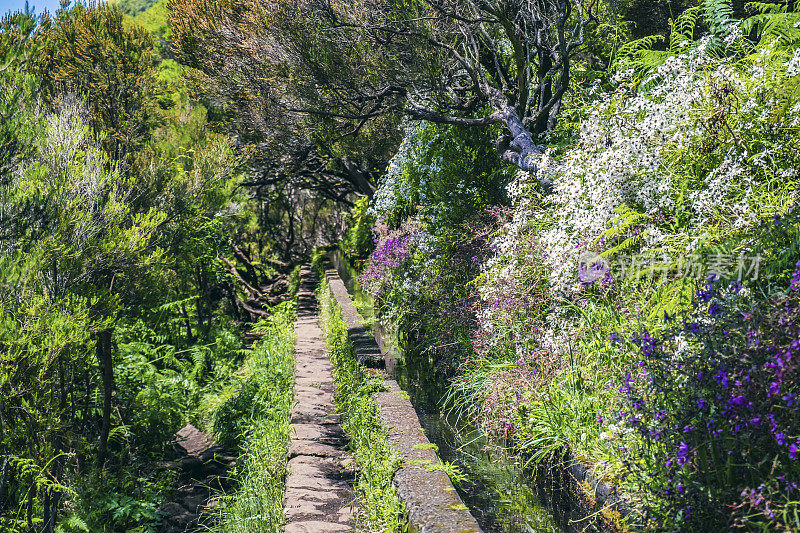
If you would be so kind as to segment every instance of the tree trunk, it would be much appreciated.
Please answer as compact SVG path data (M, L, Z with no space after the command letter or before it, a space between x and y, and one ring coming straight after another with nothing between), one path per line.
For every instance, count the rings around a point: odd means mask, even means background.
M51 511L51 520L52 528L46 533L55 533L54 529L57 524L58 520L59 509L59 505L61 497L61 494L56 494L52 496Z
M195 340L195 336L193 335L193 331L189 320L189 316L185 305L181 303L181 310L182 316L184 320L184 326L186 330L187 340L189 344L194 344Z
M7 456L3 456L2 461L2 469L0 469L0 517L2 517L5 509L7 505L6 500L6 488L8 483L8 479L10 475L10 462Z
M346 170L351 182L355 187L357 193L360 193L372 199L376 190L376 186L370 181L368 172L361 169L358 163L345 157L341 161Z
M28 492L27 502L26 509L26 520L29 531L29 533L35 533L33 522L34 499L35 497L36 491L31 487Z
M103 390L103 399L102 422L100 436L100 443L98 453L98 465L102 468L106 458L107 444L111 423L112 396L114 385L112 354L112 329L108 329L98 333L97 337L96 352L102 378Z
M51 511L51 494L48 489L44 489L43 514L43 533L53 533L53 523Z
M6 500L6 494L11 467L9 458L6 456L1 456L0 460L2 460L2 467L0 470L0 517L4 515L4 510L7 505ZM0 443L5 439L5 433L4 402L0 400Z

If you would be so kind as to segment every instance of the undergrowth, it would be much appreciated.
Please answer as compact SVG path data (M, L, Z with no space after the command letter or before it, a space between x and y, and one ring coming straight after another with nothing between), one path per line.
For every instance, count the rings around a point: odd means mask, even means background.
M275 307L268 320L260 320L252 330L265 335L252 347L252 353L220 394L207 400L213 407L210 414L214 434L220 443L241 445L243 453L230 475L237 484L235 491L217 498L215 531L223 533L246 532L280 532L285 521L282 502L285 490L286 465L289 437L289 417L293 400L293 382L296 304L293 299Z
M322 275L317 295L320 306L321 321L333 366L336 383L335 405L342 416L342 427L349 437L354 459L357 466L356 483L360 506L359 529L370 531L397 532L407 531L406 510L393 484L393 477L402 460L400 456L391 450L387 438L387 432L379 418L378 406L372 397L373 393L382 390L383 386L378 378L365 374L356 361L342 313L325 279Z

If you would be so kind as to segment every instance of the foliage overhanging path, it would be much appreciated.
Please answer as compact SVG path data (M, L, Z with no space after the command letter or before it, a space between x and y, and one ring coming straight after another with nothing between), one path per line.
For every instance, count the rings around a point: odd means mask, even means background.
M329 359L322 332L318 323L318 316L314 292L315 274L305 266L301 272L301 285L298 294L298 316L295 327L297 340L295 361L295 404L291 417L292 428L284 506L287 520L285 533L353 531L354 522L354 502L356 497L351 485L352 473L347 468L349 456L346 451L346 439L338 420L333 401L334 387L333 368Z

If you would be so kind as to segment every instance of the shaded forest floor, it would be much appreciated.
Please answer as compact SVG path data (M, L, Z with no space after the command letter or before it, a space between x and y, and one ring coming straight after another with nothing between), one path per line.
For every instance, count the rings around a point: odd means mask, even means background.
M162 505L158 511L164 515L160 533L176 533L194 530L207 523L210 518L211 507L208 500L215 494L226 491L231 488L231 480L227 477L228 472L236 463L236 453L218 446L205 434L191 424L188 424L176 434L176 442L173 448L177 454L169 466L180 470L176 485L176 492L171 501Z

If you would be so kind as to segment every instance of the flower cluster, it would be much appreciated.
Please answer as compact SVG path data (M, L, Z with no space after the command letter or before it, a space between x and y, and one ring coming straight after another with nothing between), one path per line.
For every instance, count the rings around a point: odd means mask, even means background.
M420 241L424 239L426 234L418 225L410 224L404 224L400 229L392 231L386 230L379 234L375 249L371 255L366 266L359 279L363 287L370 292L377 299L381 299L392 283L402 277L402 269L411 261L414 250Z
M600 96L581 127L578 143L559 157L551 150L541 157L536 177L521 171L507 189L514 207L504 218L491 246L494 256L484 264L485 283L481 285L480 337L483 348L493 343L495 352L540 344L545 338L558 342L572 326L564 306L551 303L578 299L590 289L610 289L614 283L605 266L625 257L671 257L679 259L663 265L660 277L667 281L683 276L680 257L712 257L718 248L700 248L736 235L749 236L763 217L781 214L790 206L786 198L795 188L784 179L778 187L774 180L795 168L800 161L777 150L797 133L792 125L800 116L800 104L781 115L773 105L793 62L771 60L772 49L743 68L706 52L703 45L667 60L642 81L632 81L633 71L618 76L618 90ZM553 193L543 198L537 189L544 178L554 181ZM714 270L712 264L693 265L699 277ZM515 323L537 321L529 327L508 328L509 319ZM589 265L581 261L587 254L604 259ZM551 302L541 305L546 292Z
M650 460L628 462L631 474L649 487L660 486L660 504L649 508L656 521L700 528L719 528L753 520L752 516L722 511L730 507L750 511L762 503L755 495L769 485L800 482L798 451L800 444L800 339L800 301L794 283L789 293L764 303L743 296L738 281L725 286L711 276L710 283L697 293L693 312L679 323L670 318L671 328L660 334L638 332L627 339L638 348L640 359L614 383L617 390L627 401L617 416L636 433L640 453ZM786 527L775 502L766 506L760 520L772 527ZM800 279L800 261L793 278Z

